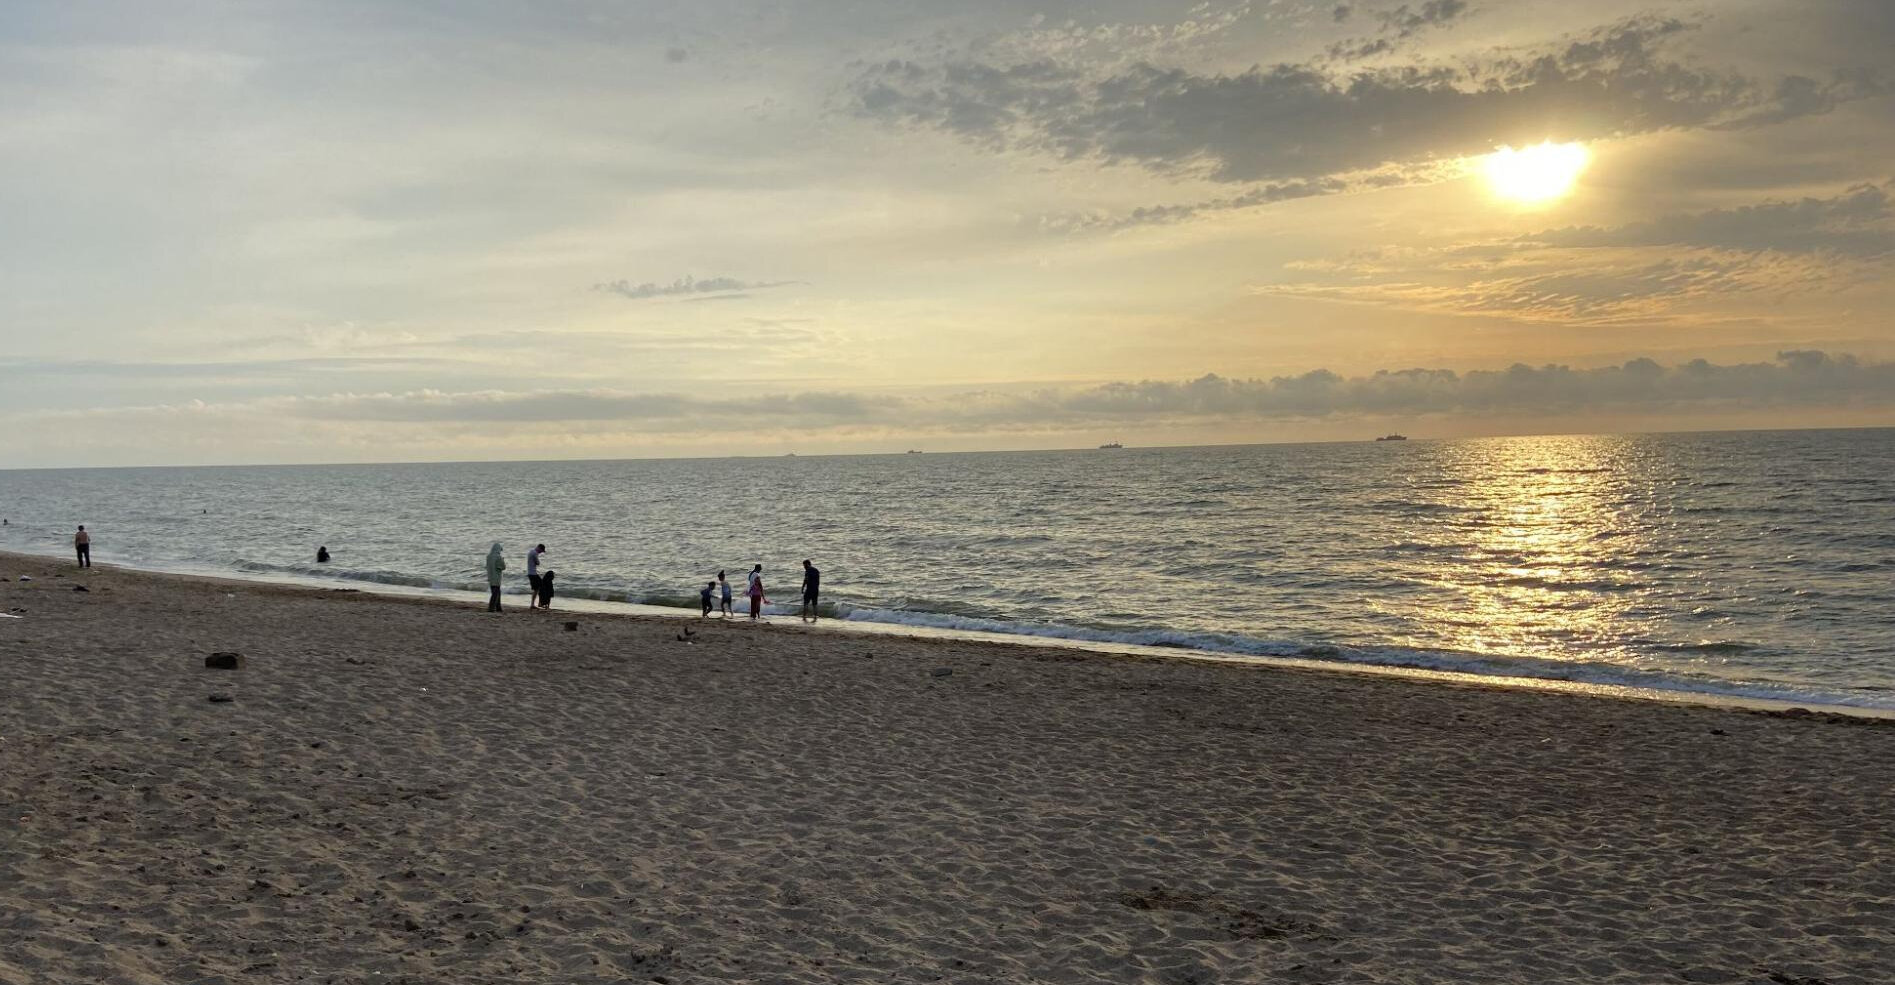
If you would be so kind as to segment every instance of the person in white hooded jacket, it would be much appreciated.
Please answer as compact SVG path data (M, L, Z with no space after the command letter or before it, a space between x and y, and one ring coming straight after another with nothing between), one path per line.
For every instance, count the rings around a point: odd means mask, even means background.
M490 590L490 596L487 612L502 612L500 599L501 593L502 575L506 567L502 543L494 542L485 561L485 569Z

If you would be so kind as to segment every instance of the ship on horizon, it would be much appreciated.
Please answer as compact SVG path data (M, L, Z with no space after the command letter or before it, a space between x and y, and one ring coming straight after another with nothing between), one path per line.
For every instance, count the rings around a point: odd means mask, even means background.
M1099 445L1099 450L1121 450L1124 446L1119 442L1115 441Z
M1397 434L1391 434L1375 438L1374 440L1379 442L1384 441L1404 441L1409 440L1405 435Z

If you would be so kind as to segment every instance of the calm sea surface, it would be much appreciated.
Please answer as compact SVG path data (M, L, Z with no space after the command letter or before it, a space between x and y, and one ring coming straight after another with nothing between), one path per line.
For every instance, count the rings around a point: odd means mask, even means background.
M706 577L725 567L736 582L758 561L775 598L792 601L804 556L823 568L826 608L847 619L1355 662L1393 664L1895 709L1895 429L1533 438L1055 452L550 463L0 471L0 549L66 555L75 523L93 530L98 560L148 567L321 577L426 587L478 588L487 545L502 540L516 576L532 543L547 542L562 596L689 606ZM312 563L319 543L335 555L330 565Z

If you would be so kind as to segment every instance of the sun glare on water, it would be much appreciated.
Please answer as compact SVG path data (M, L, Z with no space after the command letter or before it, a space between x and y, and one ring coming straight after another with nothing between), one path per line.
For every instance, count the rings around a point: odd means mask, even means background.
M1494 194L1503 199L1522 204L1543 204L1562 198L1569 193L1590 161L1590 152L1580 143L1557 144L1548 141L1518 149L1504 146L1482 159L1482 170Z

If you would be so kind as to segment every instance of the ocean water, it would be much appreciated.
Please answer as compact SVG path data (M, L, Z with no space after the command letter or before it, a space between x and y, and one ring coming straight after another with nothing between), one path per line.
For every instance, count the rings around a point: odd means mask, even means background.
M521 592L526 548L545 541L562 596L695 607L697 587L722 567L736 583L759 561L772 597L792 602L805 556L824 570L825 611L842 619L1332 661L1394 665L1895 709L1895 429L1878 429L881 456L519 463L0 471L0 549L67 556L73 525L87 523L97 560L125 565L480 590L482 557L494 539L504 543ZM312 562L318 544L334 553L328 566Z

